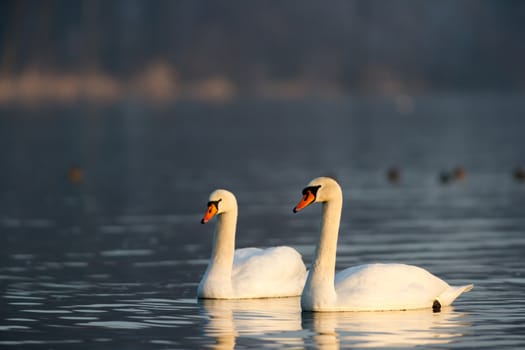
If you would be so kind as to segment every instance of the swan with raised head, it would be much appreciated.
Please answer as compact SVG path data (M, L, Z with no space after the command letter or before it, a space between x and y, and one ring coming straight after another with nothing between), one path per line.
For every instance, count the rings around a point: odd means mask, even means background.
M232 192L220 188L210 194L206 212L200 223L206 223L215 216L217 216L217 224L213 239L212 254L206 271L199 284L197 294L198 298L225 299L258 298L300 296L302 291L306 277L306 268L299 253L291 247L281 246L264 249L254 248L244 248L235 250L235 240L238 211L237 200Z
M474 288L472 284L454 287L420 267L402 264L368 264L350 267L335 274L336 253L343 198L341 187L334 179L327 177L320 177L311 181L302 191L303 197L292 211L297 212L313 203L322 203L322 219L320 236L307 280L301 296L301 306L304 311L380 311L431 308L435 311L439 311L442 307L450 305L459 295Z

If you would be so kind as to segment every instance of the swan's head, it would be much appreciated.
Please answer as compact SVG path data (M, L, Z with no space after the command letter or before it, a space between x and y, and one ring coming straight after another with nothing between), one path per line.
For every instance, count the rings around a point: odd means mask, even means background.
M202 224L205 224L215 216L234 209L237 207L237 202L235 196L230 191L222 189L218 189L211 193L208 200L207 209L201 221Z
M299 203L294 207L293 212L296 213L309 205L313 203L320 202L326 202L336 197L337 196L341 196L342 191L339 185L335 179L328 177L319 177L314 179L303 189L302 194L303 196Z

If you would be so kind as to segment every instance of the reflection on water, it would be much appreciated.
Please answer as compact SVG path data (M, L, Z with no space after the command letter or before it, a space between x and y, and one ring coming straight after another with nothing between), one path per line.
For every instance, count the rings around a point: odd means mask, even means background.
M260 341L275 342L282 346L296 346L302 343L301 335L297 332L301 331L301 317L300 298L296 297L288 298L258 299L228 300L212 300L208 299L199 301L203 315L209 320L204 329L205 334L216 339L215 349L231 349L235 347L237 337L254 338Z
M461 329L469 327L465 322L465 318L463 314L456 312L451 308L445 308L439 313L434 313L428 310L421 310L382 312L304 313L303 318L303 326L314 331L313 341L321 349L339 349L340 343L354 347L407 347L427 345L444 344L454 341L454 339L462 336Z
M202 315L208 320L203 328L204 334L216 340L210 347L217 349L234 349L238 339L246 340L255 339L260 342L275 343L278 347L309 346L310 342L320 349L339 349L341 345L363 348L378 347L382 348L424 346L442 344L447 344L462 336L464 331L470 327L467 314L455 311L452 307L445 308L439 313L434 313L430 310L420 310L385 312L345 312L301 313L300 298L284 298L278 299L232 300L200 300L199 304Z
M301 313L300 298L228 300L206 300L166 298L172 290L138 283L101 283L97 284L75 283L70 284L21 282L13 284L3 297L8 300L8 312L0 328L1 332L10 332L8 337L0 340L0 345L22 346L31 344L54 345L92 342L115 344L115 332L137 332L150 343L175 345L185 344L182 348L191 347L192 342L216 349L230 349L255 343L259 347L298 348L314 346L321 349L338 349L342 345L356 347L407 347L419 345L446 344L461 336L470 325L468 315L446 307L439 313L434 313L429 310L418 310L399 312L379 312ZM71 329L58 339L51 339L44 334L54 329ZM200 337L181 340L189 329L202 333ZM17 336L27 334L22 338Z

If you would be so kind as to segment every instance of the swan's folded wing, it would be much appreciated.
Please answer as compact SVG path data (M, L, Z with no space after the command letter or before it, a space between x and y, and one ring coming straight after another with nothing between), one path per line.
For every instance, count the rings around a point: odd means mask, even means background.
M232 273L232 282L235 289L253 297L258 297L263 296L270 297L300 295L305 282L306 269L299 253L293 248L281 246L266 249L250 248L244 248L236 251L234 261Z
M400 264L371 264L353 267L342 271L337 274L335 284L339 305L352 307L357 310L390 310L409 309L431 307L434 300L442 293L450 287L447 283L423 269L415 266Z

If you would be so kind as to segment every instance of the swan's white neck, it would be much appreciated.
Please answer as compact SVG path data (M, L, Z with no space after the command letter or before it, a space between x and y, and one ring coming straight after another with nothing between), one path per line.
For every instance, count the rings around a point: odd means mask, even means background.
M337 193L329 200L323 203L323 208L321 228L321 234L317 246L314 259L311 264L310 271L302 296L302 303L303 307L309 310L315 310L322 306L325 307L336 304L336 295L334 283L335 273L337 242L341 215L342 207L342 193Z
M201 294L204 290L208 297L212 296L220 298L226 295L231 296L232 292L232 284L231 280L235 246L235 237L238 211L237 213L237 206L217 216L217 224L213 239L213 246L210 261L204 276L199 286L199 294ZM210 286L214 286L214 290L210 290Z

